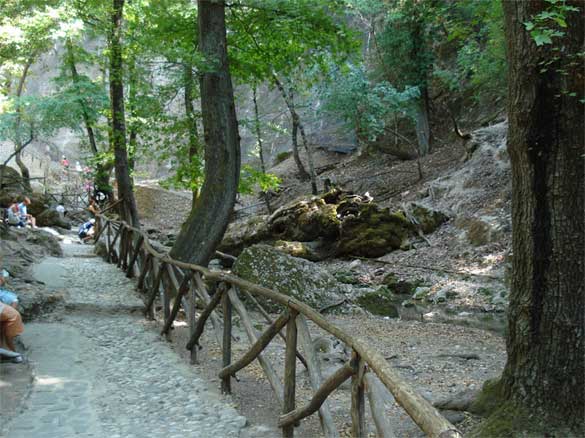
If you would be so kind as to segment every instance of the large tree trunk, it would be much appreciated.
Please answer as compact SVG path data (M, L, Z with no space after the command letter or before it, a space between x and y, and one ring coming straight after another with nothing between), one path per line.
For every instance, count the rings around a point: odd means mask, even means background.
M126 142L126 132L124 108L123 69L121 40L122 26L122 16L124 4L124 0L113 0L113 6L111 18L111 31L109 36L110 54L110 67L109 78L110 82L111 118L112 122L111 131L115 160L115 171L118 188L118 197L122 199L120 211L123 219L134 226L139 228L139 220L129 170Z
M551 5L545 1L505 0L504 6L509 69L509 88L508 103L509 125L508 148L512 165L513 195L512 211L513 231L513 276L509 312L508 358L501 382L501 389L504 397L525 407L537 418L542 418L547 427L553 428L559 425L583 432L585 401L584 297L585 293L584 198L585 151L584 130L584 109L579 100L583 98L583 67L578 57L584 43L583 3L579 1L566 2L582 9L579 13L568 13L566 35L556 40L553 46L537 47L523 25ZM550 65L544 63L552 60L557 53L561 58ZM558 52L551 50L554 46L563 48Z
M240 173L240 155L239 138L232 84L228 66L224 3L198 0L199 41L200 50L207 60L213 60L215 68L212 72L207 70L201 75L200 84L205 146L205 181L194 208L182 229L171 252L172 257L185 261L205 266L209 262L227 227L235 203Z

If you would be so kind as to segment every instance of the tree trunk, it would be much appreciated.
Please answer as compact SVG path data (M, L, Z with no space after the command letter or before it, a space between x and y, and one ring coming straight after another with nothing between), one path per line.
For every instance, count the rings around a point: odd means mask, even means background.
M120 211L123 219L134 226L139 228L139 220L129 170L126 142L126 132L124 108L123 69L121 38L122 30L122 19L124 0L113 0L113 7L111 17L111 28L109 37L110 61L110 70L109 74L112 124L111 131L115 160L115 171L118 188L118 197L122 199Z
M17 87L16 94L17 101L16 108L15 135L15 161L21 173L24 187L27 191L31 191L30 178L30 174L29 170L22 160L21 153L25 146L23 142L21 130L22 126L22 110L20 101L24 89L24 85L31 65L34 59L30 58L26 62ZM31 139L33 129L31 126Z
M545 1L506 0L502 2L504 7L509 69L508 111L509 117L508 149L512 165L513 276L509 311L508 358L501 381L503 396L528 408L535 418L542 418L547 427L564 426L581 433L584 426L585 398L584 297L585 293L584 196L585 153L583 105L579 101L583 96L583 68L578 56L584 41L583 2L573 0L566 3L581 8L580 12L568 12L566 35L556 40L554 44L537 47L524 24L551 5ZM554 62L556 53L561 57ZM551 66L543 63L553 61Z
M293 91L291 88L290 93L290 102L293 109L294 116L297 120L297 125L300 132L302 141L305 149L307 153L307 161L309 165L309 173L311 182L312 194L317 195L318 193L314 163L312 152L312 146L308 142L303 125L301 124L300 119L298 114L294 108L294 98Z
M276 74L273 74L273 80L280 92L287 106L291 115L292 123L291 136L293 153L293 157L299 172L299 178L302 180L306 180L310 178L300 158L298 147L298 133L300 121L299 116L295 117L296 112L289 102L289 97L283 85Z
M429 96L427 87L423 87L421 90L421 96L417 104L416 111L415 127L417 136L419 154L422 156L427 155L431 150L431 130L430 125Z
M201 265L207 265L226 230L235 203L240 173L240 147L232 84L228 66L225 18L225 3L206 0L198 0L199 49L207 60L213 60L215 69L203 71L200 81L201 98L205 145L205 181L194 208L182 229L171 252L171 256L180 260Z
M193 76L192 65L186 62L183 67L184 69L184 99L185 113L188 125L188 141L189 149L188 154L190 162L190 165L193 165L193 159L198 153L198 137L197 120L195 114L193 103L194 96L193 89L194 80ZM198 190L194 190L192 193L192 207L194 209L198 195Z
M261 166L261 171L266 174L266 167L264 158L262 137L261 134L261 128L257 98L257 87L255 83L252 88L253 94L253 100L255 119L255 131L257 139L258 145L260 162ZM270 202L268 193L264 192L263 195L266 206L269 213L272 213L272 208Z
M136 158L138 143L137 114L136 110L137 100L137 94L138 80L136 70L136 61L134 57L131 57L128 61L128 71L129 83L128 89L129 93L128 98L128 102L130 117L128 140L128 164L131 184L134 185L133 175L136 163Z
M85 102L82 98L78 98L78 102L80 106L83 120L86 128L90 149L94 155L94 156L98 154L98 150L94 132L91 120L87 106ZM66 43L66 51L67 63L69 66L74 86L77 87L79 83L79 75L76 66L73 44L70 38L67 38Z
M430 124L430 108L429 85L429 78L431 75L432 64L425 59L431 50L428 42L425 37L425 29L426 25L424 16L415 14L411 23L412 26L411 31L412 45L411 60L417 67L414 79L420 90L420 97L416 105L416 111L415 128L418 142L419 154L423 156L431 152L432 144L432 136Z

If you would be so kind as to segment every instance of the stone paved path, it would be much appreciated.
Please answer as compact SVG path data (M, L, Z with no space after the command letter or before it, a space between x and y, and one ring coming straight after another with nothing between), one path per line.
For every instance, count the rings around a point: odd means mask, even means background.
M126 279L121 271L93 256L93 246L64 245L65 259L47 259L37 266L34 274L50 286L65 288L67 307L59 320L28 324L22 339L29 349L28 356L35 370L33 388L22 412L7 425L0 425L0 436L25 438L107 437L115 438L148 437L199 437L206 438L239 437L247 422L241 415L188 365L182 361L158 335L151 322L144 320L141 312L142 302L134 293L133 281ZM248 427L244 435L251 436Z

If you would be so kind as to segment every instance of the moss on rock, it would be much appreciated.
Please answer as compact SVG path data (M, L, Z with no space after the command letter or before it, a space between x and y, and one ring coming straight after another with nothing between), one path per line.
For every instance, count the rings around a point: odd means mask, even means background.
M268 221L268 227L272 235L280 239L295 241L311 241L319 239L334 240L339 233L340 221L337 216L336 204L327 204L322 198L314 197L312 198L299 200L278 209L271 215Z
M416 221L419 228L424 234L428 234L433 232L442 224L448 220L448 217L444 214L438 211L429 209L420 205L416 204L410 204L409 210L412 215Z
M361 284L361 283L357 276L357 273L353 271L338 271L333 274L337 281L341 282L341 283L353 285L357 285Z
M365 293L356 299L356 303L361 307L373 314L383 316L387 316L395 318L399 316L398 308L391 292L387 287L381 285L377 290Z
M274 242L273 246L280 251L291 256L305 259L314 262L323 260L331 255L330 251L319 242L309 242L287 241L279 240Z
M319 308L340 300L339 295L342 291L341 286L331 275L310 261L290 256L268 245L259 244L246 249L241 253L233 267L234 273L244 279L259 284L300 300L315 308ZM278 307L270 304L267 306L272 310Z
M352 255L370 257L378 257L401 247L405 239L414 232L414 225L408 221L402 213L390 213L389 209L381 209L373 204L363 204L357 215L347 216L343 221L341 227L341 233L338 244L337 255Z
M371 201L370 197L334 190L319 197L300 198L276 210L273 214L230 225L219 250L237 255L246 247L256 243L280 241L297 242L320 242L320 248L313 247L319 253L323 253L326 257L332 255L340 256L351 255L369 257L377 257L397 249L409 247L409 239L417 237L421 230L426 233L434 230L447 218L443 214L418 205L411 206L405 211L392 212L387 208L381 208ZM318 260L312 254L306 256L300 247L298 255L313 260ZM283 246L283 250L290 252L288 246Z
M424 282L420 279L410 280L406 280L398 278L394 273L390 273L386 275L382 281L382 284L390 288L393 293L400 295L412 295L415 291L419 285L420 285Z

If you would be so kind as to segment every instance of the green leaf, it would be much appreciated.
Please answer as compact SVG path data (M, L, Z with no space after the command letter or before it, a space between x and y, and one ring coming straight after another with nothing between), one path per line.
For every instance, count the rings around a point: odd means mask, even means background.
M533 22L527 21L529 22L525 22L524 25L527 31L529 31L533 30L535 26Z
M552 44L552 40L549 35L541 32L533 32L531 34L537 46L542 46L546 44Z

